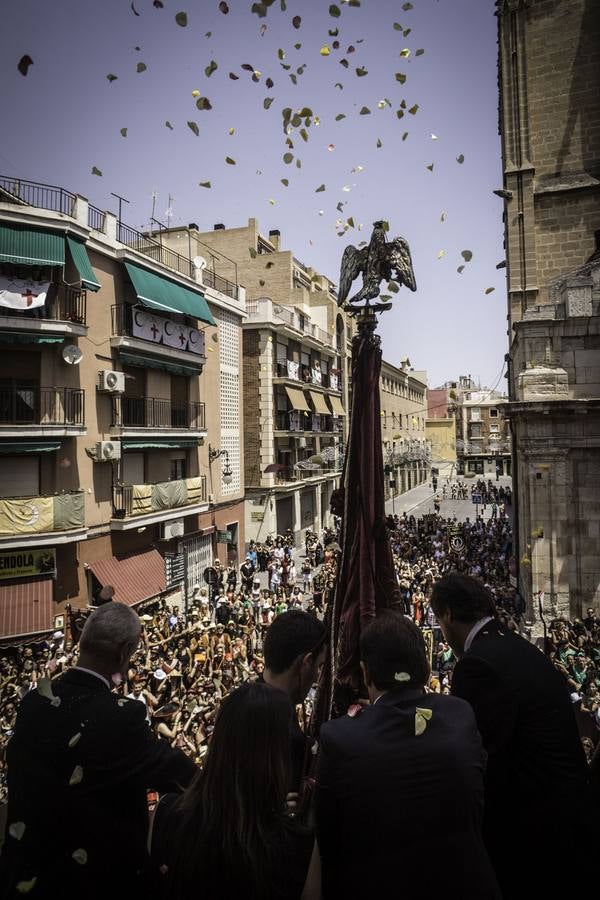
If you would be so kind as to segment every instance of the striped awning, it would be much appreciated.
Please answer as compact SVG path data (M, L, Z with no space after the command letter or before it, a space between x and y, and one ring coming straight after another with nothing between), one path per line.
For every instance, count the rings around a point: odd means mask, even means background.
M85 244L80 240L67 236L67 244L74 263L80 276L82 287L95 292L99 290L101 286L91 264Z
M331 404L334 417L335 416L345 416L346 413L341 403L340 398L334 395L329 395L329 401Z
M310 412L310 409L308 405L304 394L302 390L285 386L287 387L285 389L291 404L294 410Z
M330 415L331 412L327 405L324 395L316 391L309 391L313 404L314 404L315 412L319 414Z
M20 225L3 223L0 227L0 262L8 262L19 265L36 266L44 266L63 265L65 261L65 246L64 235L59 233L28 228Z
M0 643L14 643L37 635L41 637L53 630L54 614L53 591L53 580L51 576L16 579L10 583L0 583Z
M115 592L113 600L132 606L136 605L146 600L153 599L166 590L165 561L156 549L151 550L121 559L114 557L93 563L90 567L93 574L103 587L112 586Z

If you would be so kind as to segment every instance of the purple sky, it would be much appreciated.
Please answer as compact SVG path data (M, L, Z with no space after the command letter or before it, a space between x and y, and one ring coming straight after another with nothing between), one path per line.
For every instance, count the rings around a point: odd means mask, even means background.
M0 157L0 172L70 188L102 208L116 209L111 190L131 199L122 219L137 228L149 224L153 191L157 191L156 217L163 220L172 194L173 225L195 221L203 230L220 221L232 227L256 216L263 231L281 228L283 246L337 281L341 253L347 244L369 239L372 221L388 218L392 235L403 234L410 242L418 287L416 295L403 288L380 324L385 358L394 364L408 354L414 367L428 369L430 386L468 372L493 387L501 372L507 339L504 271L494 268L503 257L501 202L491 191L502 184L497 118L496 23L493 0L413 0L413 9L404 12L402 0L363 0L358 9L339 2L341 17L329 16L330 0L287 0L287 13L276 0L265 19L251 13L252 0L228 0L229 14L220 13L218 0L164 0L164 9L155 9L151 0L135 0L136 17L128 0L5 0L0 38L0 71L6 108ZM322 122L309 128L307 144L297 133L290 135L303 168L282 163L286 148L280 109L310 107ZM365 228L337 237L335 219L351 217ZM306 66L295 87L278 59L278 48L285 50L284 65ZM402 99L420 106L416 115L395 116ZM27 52L35 61L25 78L17 70L17 62ZM212 111L198 111L192 90L210 99ZM240 66L245 62L261 72L258 84ZM335 50L327 29L339 27L340 50ZM465 249L474 252L462 275L457 273ZM186 10L188 27L178 26L174 14ZM203 72L212 59L219 66L209 78ZM189 119L199 123L198 137L185 125ZM396 22L412 32L406 37L392 26ZM380 111L377 103L387 98L393 104ZM397 71L407 75L404 86L395 79ZM275 98L268 111L263 108L264 97ZM319 54L324 43L332 49L329 57ZM292 27L293 16L301 15L301 28ZM364 67L369 74L357 78L356 67ZM198 182L211 180L211 190L200 188ZM136 73L137 62L146 63L146 72ZM276 82L271 90L264 85L269 75ZM102 170L102 178L91 174L92 165ZM404 47L412 51L408 59L399 56ZM364 105L372 114L359 115Z

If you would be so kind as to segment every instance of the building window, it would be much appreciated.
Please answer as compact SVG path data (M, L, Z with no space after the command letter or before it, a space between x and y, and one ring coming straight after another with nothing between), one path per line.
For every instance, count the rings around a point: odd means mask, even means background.
M499 425L497 424L491 424L490 427L490 434L498 434L499 432Z
M490 418L497 418L498 416L498 409L494 408L490 408L489 413Z
M170 481L184 479L187 477L186 466L186 457L179 457L170 459Z
M470 421L474 422L478 422L481 421L481 410L478 408L472 408L471 410L470 417Z

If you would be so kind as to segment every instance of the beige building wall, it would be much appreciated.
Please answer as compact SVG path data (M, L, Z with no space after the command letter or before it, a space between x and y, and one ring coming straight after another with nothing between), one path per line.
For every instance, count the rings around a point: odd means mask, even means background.
M431 448L431 462L434 467L438 467L441 464L450 464L455 467L457 462L456 443L456 423L454 417L450 418L438 418L426 419L425 431L427 440Z
M53 417L70 389L84 390L85 412L80 408L79 425L44 425L43 403L38 424L16 425L4 414L0 429L0 443L55 439L61 443L58 451L39 453L39 497L48 499L67 491L83 492L85 515L81 528L58 532L0 535L0 552L7 548L48 547L56 552L57 572L53 587L55 614L64 614L65 605L86 606L97 584L90 574L97 560L120 559L155 547L162 554L185 554L193 547L190 577L201 578L201 568L217 554L223 559L235 559L244 545L244 452L241 433L243 365L242 323L246 315L244 290L230 280L204 284L201 271L192 267L187 256L175 257L138 234L135 249L128 243L135 231L119 230L115 216L95 210L94 228L89 226L89 202L74 194L70 215L15 202L0 192L0 218L5 224L68 234L85 243L91 265L101 286L97 292L87 291L85 322L76 322L63 312L54 314L52 287L46 306L35 317L0 316L0 330L22 334L15 346L4 342L0 362L0 379L39 384L42 397L53 395ZM172 313L146 309L157 317L200 328L205 336L205 361L189 351L173 350L150 340L133 338L120 311L137 298L124 266L125 260L205 297L216 322L214 326ZM185 478L205 477L206 489L196 502L139 513L131 510L118 514L120 484L126 483L124 443L138 439L158 446L144 448L143 474L136 481L146 485L179 480L179 460L185 459ZM177 375L145 364L133 367L121 357L123 351L164 366L203 366L200 374ZM64 269L55 266L52 277L61 292L69 285L78 287L80 276L66 251ZM107 394L97 390L100 371L125 372L125 393ZM96 443L110 441L124 451L113 461L96 461ZM125 425L125 401L139 401L141 420ZM70 365L62 358L65 345L75 345L83 354L78 365ZM232 527L236 545L217 543L217 533ZM163 527L181 519L183 531L170 538ZM204 420L192 418L191 404L204 403ZM57 343L33 343L39 333L51 334ZM0 456L6 474L16 456ZM227 459L233 474L228 484L223 478ZM209 447L229 454L210 460ZM177 447L191 441L197 446Z
M388 476L385 481L386 499L409 490L427 480L430 457L426 431L427 405L427 376L425 371L416 371L410 367L410 361L407 357L398 368L383 359L380 380L380 396L383 457ZM389 481L394 481L396 486L390 487Z

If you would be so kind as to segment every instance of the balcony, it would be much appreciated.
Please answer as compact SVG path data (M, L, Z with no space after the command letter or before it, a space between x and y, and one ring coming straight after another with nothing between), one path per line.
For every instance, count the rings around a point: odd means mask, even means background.
M307 413L292 410L285 412L278 412L276 416L275 426L275 430L288 432L301 433L336 433L340 430L333 416L329 416L313 413Z
M87 292L64 285L51 284L45 304L28 310L17 310L4 306L0 307L0 332L8 331L17 335L16 343L21 335L36 336L43 340L44 336L55 335L59 337L72 336L85 336L88 330L86 323Z
M175 437L203 437L206 433L204 403L145 397L113 396L113 416L110 430L115 436L136 437L153 435Z
M334 339L329 333L313 323L307 315L294 308L285 307L275 303L268 297L255 300L247 301L246 306L248 317L245 327L255 327L259 323L269 324L286 332L292 337L296 339L301 335L310 345L321 349L325 348L334 353Z
M52 436L66 437L85 434L85 393L83 389L43 387L27 382L16 382L9 386L0 384L0 437Z
M157 360L162 360L166 369L184 375L197 376L201 373L206 359L205 352L205 334L203 330L176 321L129 304L125 303L111 306L112 335L110 344L124 357L131 354L156 357L155 367L162 367ZM186 349L193 345L188 338L193 334L194 350Z
M193 477L154 484L133 485L129 484L118 484L113 486L113 518L111 522L111 530L128 530L150 524L167 521L203 512L208 508L207 485L206 476Z
M77 218L79 198L76 194L59 187L8 176L0 176L0 203L13 204L20 207L33 207L47 210L73 219ZM196 282L196 269L190 259L163 245L160 235L157 241L153 235L144 234L120 221L117 224L117 239L121 244L138 252ZM211 270L204 270L202 274L202 282L236 300L240 299L240 286L224 278ZM91 204L87 204L87 227L101 233L106 233L106 213ZM216 255L225 259L220 253Z
M275 367L275 378L299 382L314 387L332 390L339 392L341 390L340 383L338 376L334 374L323 373L319 368L298 363L291 360L279 360Z
M301 462L294 465L282 467L275 475L275 483L273 486L276 491L282 491L293 489L300 482L307 482L318 483L333 477L338 477L341 473L343 462L339 461L335 463L320 465Z
M10 549L25 545L30 548L53 544L61 544L83 540L88 532L85 523L84 492L80 490L75 492L30 497L0 498L0 549Z

